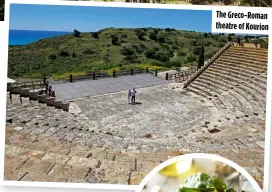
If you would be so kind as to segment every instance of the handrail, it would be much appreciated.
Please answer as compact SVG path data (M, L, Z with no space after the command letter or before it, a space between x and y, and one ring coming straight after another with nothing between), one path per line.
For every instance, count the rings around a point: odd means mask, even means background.
M229 42L223 47L210 59L199 69L198 69L194 75L185 82L183 87L185 88L191 83L201 74L217 59L228 49L232 46L233 46L233 43L231 42Z

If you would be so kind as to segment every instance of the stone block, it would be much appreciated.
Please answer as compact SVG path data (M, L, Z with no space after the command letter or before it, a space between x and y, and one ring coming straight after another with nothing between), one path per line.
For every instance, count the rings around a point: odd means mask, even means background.
M22 165L22 167L18 170L24 171L30 173L34 173L38 175L44 175L48 174L51 169L52 169L55 164L55 163L47 161L40 160L34 159L29 159L26 163Z
M38 100L38 91L34 90L30 90L29 93L29 100L34 100L34 101Z
M48 174L54 177L68 178L71 179L84 179L88 173L89 172L89 168L83 167L75 167L71 165L67 164L58 164L51 170L52 171Z
M21 89L21 85L14 85L10 87L10 92L13 94L20 94Z
M62 101L58 100L54 100L56 101L54 102L55 108L62 109Z
M69 107L70 103L68 102L62 102L62 108L63 110L68 112L69 111Z
M47 95L45 94L40 94L42 95L38 95L38 102L41 103L46 103L46 101Z
M67 164L79 167L91 168L93 169L97 167L99 161L95 159L87 158L80 157L74 156L67 162Z
M139 172L132 172L130 178L130 183L128 184L133 185L139 185L146 175L146 174Z
M42 160L54 163L64 164L65 163L69 160L69 157L65 155L62 155L54 153L48 153L50 152L46 153L43 157Z
M20 96L23 97L29 97L29 94L30 88L22 88L20 92Z
M68 178L61 177L48 175L40 174L38 174L31 172L27 173L21 180L22 181L26 181L47 182L67 182Z
M55 106L55 102L56 98L54 97L47 97L46 100L46 104L49 106Z

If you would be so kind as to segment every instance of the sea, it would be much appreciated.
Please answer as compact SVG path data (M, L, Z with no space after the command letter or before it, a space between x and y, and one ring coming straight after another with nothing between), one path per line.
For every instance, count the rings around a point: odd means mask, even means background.
M73 32L52 31L43 31L25 30L9 30L9 45L23 45L28 44L41 39L46 38L57 36L65 35L68 34L72 34Z

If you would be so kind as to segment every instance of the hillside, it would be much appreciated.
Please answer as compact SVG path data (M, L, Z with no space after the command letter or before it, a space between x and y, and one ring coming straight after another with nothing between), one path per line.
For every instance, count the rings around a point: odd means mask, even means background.
M0 0L0 21L4 21L4 13L5 1L4 0Z
M208 59L227 42L228 36L222 34L218 35L203 33L183 31L178 31L174 29L155 29L151 28L133 29L106 28L97 32L83 33L74 33L74 34L48 38L37 41L27 45L17 46L10 46L9 51L9 60L8 71L9 77L38 77L43 75L59 77L66 73L74 72L79 74L96 70L110 70L114 67L118 69L126 69L138 67L145 67L147 66L159 68L167 68L184 66L188 66L196 62L200 51L202 42L205 49L205 55Z

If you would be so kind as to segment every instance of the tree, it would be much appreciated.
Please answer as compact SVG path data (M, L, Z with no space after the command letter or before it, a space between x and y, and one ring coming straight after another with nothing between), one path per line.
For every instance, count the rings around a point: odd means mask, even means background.
M93 32L92 35L92 37L97 39L98 37L99 39L99 33L97 32Z
M57 56L54 54L52 54L48 56L49 60L53 61L53 60L57 59Z
M118 45L118 40L119 40L117 36L115 35L111 35L112 41L112 45Z
M123 47L120 51L121 54L125 56L130 56L134 54L134 50L130 48Z
M159 43L166 43L165 38L163 37L159 37L158 40Z
M154 33L150 33L149 38L154 41L157 41L158 40L156 34Z
M74 37L80 37L80 32L78 30L74 29Z
M204 64L205 57L205 53L203 45L202 44L201 49L198 60L198 69L200 69Z
M137 33L136 34L139 40L145 40L144 35L145 37L145 33L143 31L139 30L135 32Z

